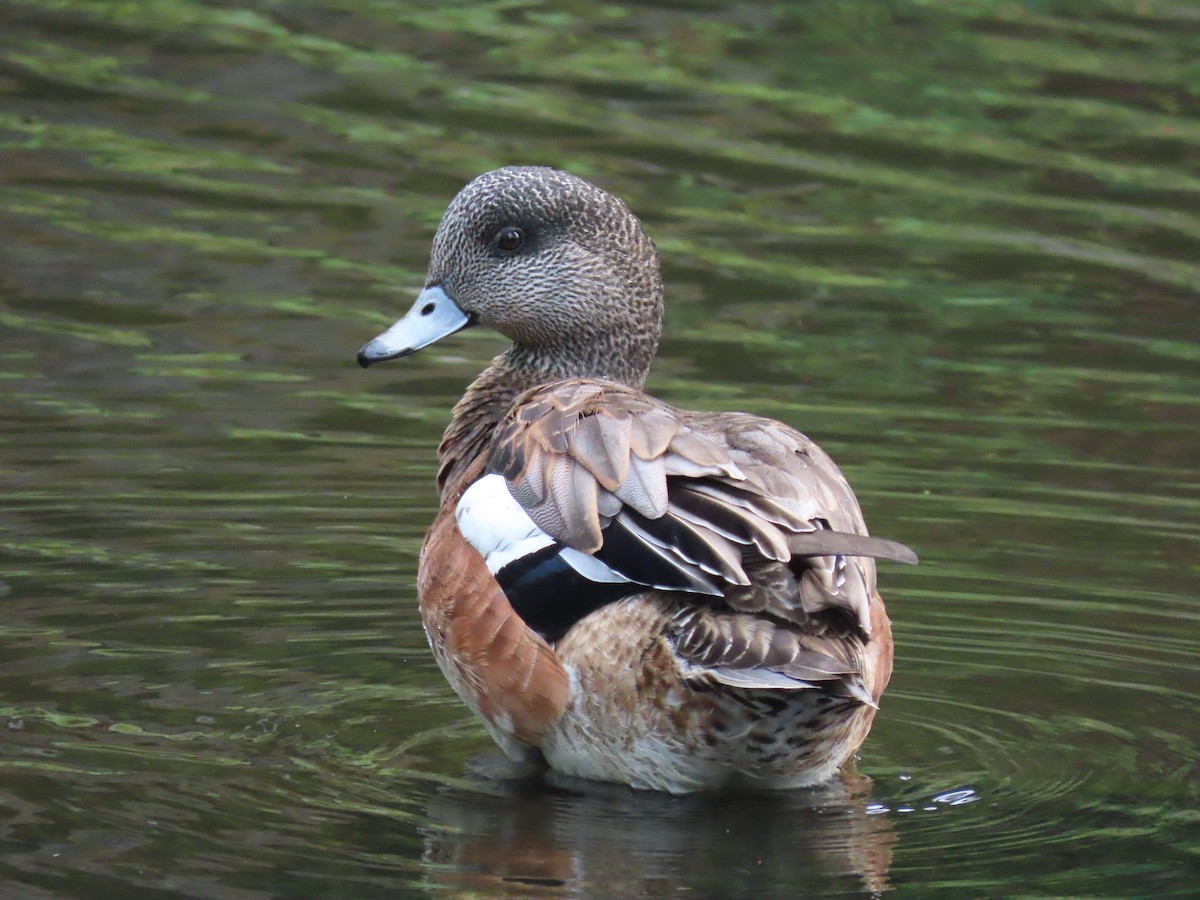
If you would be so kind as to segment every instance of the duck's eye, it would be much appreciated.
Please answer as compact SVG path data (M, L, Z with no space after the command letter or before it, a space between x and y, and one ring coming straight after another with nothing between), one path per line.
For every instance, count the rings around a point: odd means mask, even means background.
M496 235L495 240L496 246L502 251L508 253L514 253L522 248L525 238L524 232L519 228L510 226L501 229Z

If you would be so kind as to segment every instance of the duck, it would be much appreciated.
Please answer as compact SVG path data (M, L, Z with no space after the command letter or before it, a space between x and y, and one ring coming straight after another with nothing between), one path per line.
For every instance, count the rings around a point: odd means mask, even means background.
M804 434L781 422L749 413L688 411L658 400L643 390L663 329L664 293L658 252L631 208L618 197L573 174L544 166L508 166L475 177L452 199L435 232L425 284L406 315L357 351L361 367L405 357L468 327L488 327L511 341L456 402L438 450L438 509L418 557L417 590L423 628L443 676L510 759L564 776L677 794L740 788L789 789L827 782L853 757L868 734L893 667L892 626L877 588L876 561L917 562L907 546L869 535L855 494L834 461Z

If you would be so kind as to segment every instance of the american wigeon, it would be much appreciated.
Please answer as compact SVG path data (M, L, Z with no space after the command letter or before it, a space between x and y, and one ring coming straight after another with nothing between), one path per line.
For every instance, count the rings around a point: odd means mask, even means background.
M834 462L806 436L779 422L744 413L699 413L677 409L641 391L662 331L662 288L657 251L623 201L574 176L547 168L509 167L478 176L453 199L437 230L425 287L403 319L359 350L361 366L404 356L472 324L492 327L512 341L457 402L439 450L441 506L422 548L418 581L423 624L442 672L510 757L540 760L565 774L679 793L743 783L771 787L803 786L826 780L856 751L866 736L892 669L891 625L876 587L875 558L916 562L904 545L869 537L855 495Z

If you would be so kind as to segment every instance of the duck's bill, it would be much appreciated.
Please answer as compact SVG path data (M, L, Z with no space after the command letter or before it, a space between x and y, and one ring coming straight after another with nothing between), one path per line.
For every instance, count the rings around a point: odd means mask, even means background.
M426 287L419 295L410 310L397 323L362 347L357 353L357 361L364 368L374 363L399 358L413 353L446 336L469 326L472 322L471 316L461 310L449 295L439 286Z

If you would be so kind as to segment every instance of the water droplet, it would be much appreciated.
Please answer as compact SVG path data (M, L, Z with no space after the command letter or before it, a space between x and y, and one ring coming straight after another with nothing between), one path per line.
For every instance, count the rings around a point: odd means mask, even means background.
M980 799L972 789L961 789L941 794L933 798L933 802L937 804L958 805L962 805L973 802Z

